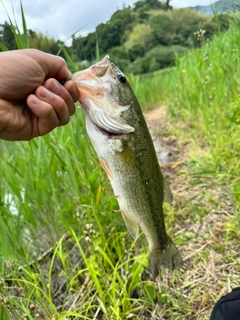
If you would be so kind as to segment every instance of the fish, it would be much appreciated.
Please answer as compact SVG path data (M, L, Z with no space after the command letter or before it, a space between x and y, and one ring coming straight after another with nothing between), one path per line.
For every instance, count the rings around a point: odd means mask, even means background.
M136 96L125 76L111 61L108 55L101 60L84 70L72 74L72 80L76 85L80 93L79 101L85 111L86 117L86 130L99 159L100 163L110 182L119 206L117 212L121 213L127 229L135 240L138 236L140 228L146 237L149 249L149 264L153 281L158 276L161 268L165 268L171 270L179 268L183 265L183 260L178 250L166 232L163 209L163 201L172 202L172 193L161 171L152 139Z

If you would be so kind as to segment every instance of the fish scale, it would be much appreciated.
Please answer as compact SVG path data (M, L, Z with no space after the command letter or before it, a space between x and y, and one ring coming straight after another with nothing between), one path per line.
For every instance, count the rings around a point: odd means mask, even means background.
M171 201L172 194L162 174L151 137L139 104L130 86L122 72L111 62L107 55L104 59L87 69L74 74L72 79L76 84L80 92L80 102L86 112L86 126L89 137L110 182L120 207L120 211L130 234L137 239L139 226L147 238L149 249L149 260L153 280L157 276L162 266L171 270L182 266L183 262L181 255L167 234L164 221L163 206L164 199Z

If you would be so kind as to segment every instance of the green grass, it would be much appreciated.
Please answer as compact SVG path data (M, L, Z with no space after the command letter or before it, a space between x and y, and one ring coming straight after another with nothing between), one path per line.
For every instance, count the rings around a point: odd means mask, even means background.
M143 109L147 110L160 105L168 106L168 117L165 125L158 129L162 137L176 136L176 148L180 154L186 155L182 166L171 175L170 183L176 200L173 205L165 207L167 228L185 257L185 271L171 273L161 271L161 280L153 284L149 279L146 241L142 235L135 243L126 231L122 218L111 211L118 208L111 188L91 146L85 130L84 117L81 107L77 105L77 111L68 125L54 130L51 134L28 142L0 142L0 319L148 319L152 318L181 320L208 319L214 303L223 293L229 282L233 286L238 286L239 262L239 230L237 214L233 215L227 209L232 208L238 212L240 191L239 182L239 104L240 86L239 29L233 25L227 33L216 35L214 40L198 50L190 51L178 63L176 68L140 77L128 76ZM22 10L23 29L26 34L26 24ZM26 45L26 38L23 44L19 40L19 49Z
M171 75L169 86L166 90L169 98L169 109L173 122L185 123L179 127L179 134L186 139L194 139L196 144L198 144L204 154L203 159L195 159L196 171L199 175L209 172L222 181L224 179L228 184L235 203L237 208L239 201L239 179L238 177L239 165L238 157L239 153L239 129L240 119L239 115L240 101L240 82L239 78L240 70L240 61L238 41L239 33L239 29L234 23L227 33L216 36L213 42L205 45L201 50L189 52L187 56L179 62L179 66ZM171 95L174 90L175 92L174 96Z

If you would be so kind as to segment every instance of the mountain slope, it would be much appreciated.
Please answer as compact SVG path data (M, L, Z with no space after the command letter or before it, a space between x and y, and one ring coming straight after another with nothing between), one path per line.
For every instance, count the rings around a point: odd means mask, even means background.
M213 14L212 7L213 5L214 10L219 14L222 13L226 13L232 11L236 11L240 10L240 7L237 7L240 5L240 0L236 0L232 1L238 6L236 6L229 1L227 0L220 0L212 3L212 6L210 5L206 6L202 6L188 7L188 9L190 9L205 13L211 15Z

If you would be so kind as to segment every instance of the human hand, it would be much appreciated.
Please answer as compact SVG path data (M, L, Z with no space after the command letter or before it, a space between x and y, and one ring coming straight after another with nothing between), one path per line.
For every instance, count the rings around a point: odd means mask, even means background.
M0 52L0 68L1 72L0 85L0 139L13 141L18 140L29 140L35 137L44 135L52 131L55 127L64 125L68 123L71 115L75 112L75 103L79 97L79 92L75 84L71 81L67 81L63 86L56 80L62 80L70 75L66 62L62 58L33 49Z

